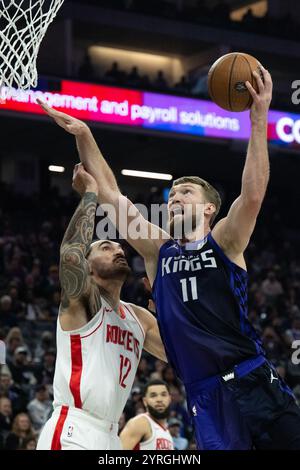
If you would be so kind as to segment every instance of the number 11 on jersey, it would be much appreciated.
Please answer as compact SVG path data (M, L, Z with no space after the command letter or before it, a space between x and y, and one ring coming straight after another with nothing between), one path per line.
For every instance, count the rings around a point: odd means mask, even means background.
M197 300L198 298L197 282L197 278L195 277L191 277L189 278L181 279L180 282L181 284L183 301L186 302L190 300Z

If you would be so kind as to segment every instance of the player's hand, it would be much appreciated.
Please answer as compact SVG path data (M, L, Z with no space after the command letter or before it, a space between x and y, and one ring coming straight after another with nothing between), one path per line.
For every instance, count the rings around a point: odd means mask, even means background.
M261 69L263 76L263 80L260 76L256 71L253 71L253 75L256 80L258 88L258 94L252 86L248 80L246 83L247 88L251 95L253 99L253 103L251 107L250 116L252 123L267 119L268 112L272 98L272 87L273 89L272 79L270 73L261 65Z
M86 193L84 192L93 192L97 194L98 194L98 186L96 180L85 170L83 165L81 163L76 165L75 166L73 172L72 187L75 191L79 193L81 197Z
M65 113L55 110L46 104L46 103L39 99L37 99L37 102L48 115L61 127L68 132L73 135L81 135L89 129L87 125L83 122Z

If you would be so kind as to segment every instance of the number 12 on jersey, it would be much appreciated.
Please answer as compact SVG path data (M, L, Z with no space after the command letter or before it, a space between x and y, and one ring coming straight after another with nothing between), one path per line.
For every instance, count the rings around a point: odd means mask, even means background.
M129 374L131 370L131 362L129 358L122 355L120 355L120 368L119 383L122 388L126 388L127 387L127 383L126 385L125 381Z
M183 301L186 302L190 300L197 300L198 298L197 282L197 278L195 277L188 277L190 278L181 279L180 282L181 284Z

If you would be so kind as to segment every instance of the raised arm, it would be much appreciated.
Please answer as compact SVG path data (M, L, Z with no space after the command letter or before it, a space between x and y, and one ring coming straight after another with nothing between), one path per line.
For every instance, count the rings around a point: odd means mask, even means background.
M61 314L68 314L73 316L73 310L84 316L84 312L72 307L85 296L89 296L91 292L91 278L86 257L87 252L92 241L97 203L97 185L95 181L84 169L82 165L76 165L73 177L73 188L79 192L82 198L68 226L63 239L60 250L60 279L62 290ZM67 330L69 325L65 325ZM64 321L69 324L68 320Z
M247 246L255 225L266 191L269 179L269 160L267 142L267 124L268 112L272 96L272 82L271 77L268 71L262 67L263 81L257 72L253 72L258 85L259 93L255 91L248 81L246 83L247 87L253 98L253 104L250 111L251 127L251 132L245 164L242 177L242 186L240 196L235 200L230 209L228 215L215 226L212 232L215 239L223 249L229 258L238 264L243 264L243 253Z
M96 179L99 189L99 202L113 205L116 212L116 226L122 236L138 251L140 255L147 259L157 255L161 244L169 237L160 228L148 222L130 200L120 192L114 174L104 158L89 128L84 125L83 131L76 135L77 146L81 161L90 173ZM138 226L142 237L135 237L130 231L130 227ZM118 223L120 213L123 215L127 214L127 226Z
M130 200L120 193L114 174L104 158L89 128L85 123L66 114L52 109L44 103L38 100L38 102L47 114L55 120L55 122L71 134L75 135L80 159L86 169L95 179L98 185L98 195L99 203L104 204L110 204L114 207L116 215L116 226L120 233L144 258L149 259L154 256L157 256L160 246L169 238L168 234L146 220ZM128 228L134 222L134 226L139 226L139 232L144 235L140 237L133 236ZM127 214L127 221L128 223L126 227L119 223L119 213L123 215Z

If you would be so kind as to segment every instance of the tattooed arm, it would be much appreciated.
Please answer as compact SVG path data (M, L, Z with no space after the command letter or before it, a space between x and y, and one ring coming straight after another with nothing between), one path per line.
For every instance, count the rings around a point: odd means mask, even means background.
M158 253L160 248L163 243L170 238L170 235L156 225L149 222L138 209L126 196L122 195L118 187L117 182L112 170L104 158L88 126L83 122L67 114L51 108L39 99L37 101L45 112L60 126L65 130L76 137L77 147L81 161L89 173L94 177L98 184L98 199L100 204L109 204L114 210L116 227L122 237L126 239L131 246L145 259L146 268L151 284L156 276ZM129 229L134 226L139 226L140 236L136 237ZM126 216L127 224L119 223L119 214ZM112 215L109 210L108 216Z
M73 176L73 187L82 197L81 201L74 214L65 233L61 246L60 253L60 280L62 288L62 296L60 313L64 320L61 319L62 328L67 330L79 328L88 321L88 315L83 300L91 295L92 282L86 257L87 252L92 241L98 192L97 188L97 184L94 180L84 169L82 165L76 165Z

